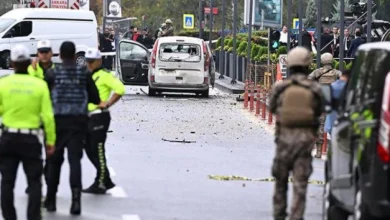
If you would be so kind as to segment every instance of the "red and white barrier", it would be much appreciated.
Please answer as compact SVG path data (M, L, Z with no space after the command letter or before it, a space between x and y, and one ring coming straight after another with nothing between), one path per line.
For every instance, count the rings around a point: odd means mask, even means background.
M267 98L268 94L266 90L261 88L260 84L256 86L253 82L249 82L247 79L245 82L244 103L244 108L249 110L251 112L255 111L255 116L260 116L263 121L264 119L264 121L268 119L268 124L271 125L274 123L273 117L274 117L272 113L269 111L267 111Z

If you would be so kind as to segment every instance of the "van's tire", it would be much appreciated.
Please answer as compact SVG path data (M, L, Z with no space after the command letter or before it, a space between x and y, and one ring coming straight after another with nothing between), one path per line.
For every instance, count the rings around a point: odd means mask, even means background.
M323 215L322 219L325 220L348 220L349 214L348 212L337 206L336 201L332 195L331 190L330 183L328 182L327 181L324 187L323 200Z
M152 96L150 97L156 96L157 92L157 91L149 86L148 92L148 96Z
M201 93L201 96L204 98L209 98L209 89L206 90Z
M0 67L3 69L9 69L11 68L11 64L10 53L9 51L4 51L6 52L1 53L0 60Z
M355 196L355 203L353 216L353 220L363 220L374 219L374 217L370 214L362 201L362 193L360 189L358 188L356 193Z
M84 52L80 52L76 54L76 61L77 65L81 67L85 67L86 65L85 53Z

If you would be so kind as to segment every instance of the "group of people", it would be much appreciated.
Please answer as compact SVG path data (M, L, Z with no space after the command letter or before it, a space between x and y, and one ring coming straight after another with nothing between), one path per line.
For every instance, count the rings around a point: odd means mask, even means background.
M48 212L56 212L56 197L60 180L61 167L64 160L64 150L67 149L68 159L70 166L70 186L72 196L70 210L71 215L81 215L81 193L105 194L107 190L115 187L107 168L105 153L105 143L110 122L109 108L116 103L125 92L125 86L108 71L102 68L101 54L97 48L90 48L86 53L87 67L79 67L76 63L76 48L74 43L69 41L63 42L60 48L61 64L54 64L51 59L53 54L50 41L44 40L37 43L37 59L32 60L28 49L22 45L15 46L11 51L11 62L15 73L0 79L0 114L2 118L2 134L0 140L1 203L2 214L5 220L16 220L17 216L14 204L14 189L19 162L22 162L27 179L28 187L26 191L29 197L28 201L27 220L41 220L42 175L44 175L47 187L46 197L44 202L44 206ZM97 171L94 183L86 189L82 189L81 161L84 150ZM42 146L39 140L40 129L44 130L43 140L46 151L46 158L44 168L41 154Z
M343 45L340 45L341 40L340 39L340 31L337 27L333 27L332 34L329 32L331 32L329 28L325 28L324 32L321 36L321 48L325 48L320 52L323 53L330 53L335 57L339 57L340 46L341 48L342 46L344 53L344 57L351 58L353 58L358 48L361 44L365 43L364 39L362 37L362 33L360 29L361 28L356 28L355 31L355 36L350 35L348 28L344 30L344 36Z
M274 220L284 220L287 216L287 196L288 184L290 172L292 172L293 182L293 202L291 208L290 219L298 220L303 219L305 209L307 188L309 178L313 170L312 165L312 154L313 145L317 145L317 152L316 157L321 157L322 153L323 137L323 132L331 132L331 128L335 118L335 112L326 115L324 108L325 103L321 86L321 83L332 87L332 96L333 101L339 103L351 72L347 71L341 72L332 68L333 55L330 53L325 53L321 55L322 67L310 73L309 68L312 61L312 57L310 51L303 47L299 46L289 51L287 58L287 67L290 72L290 77L275 85L272 90L270 96L270 111L277 117L275 134L276 152L272 167L272 174L275 178L275 189L273 198Z

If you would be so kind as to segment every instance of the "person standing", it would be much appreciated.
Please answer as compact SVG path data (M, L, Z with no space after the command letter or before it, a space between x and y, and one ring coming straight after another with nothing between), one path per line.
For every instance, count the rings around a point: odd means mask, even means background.
M344 56L347 57L348 55L348 51L350 47L351 43L353 39L353 37L349 34L349 30L347 29L345 29L344 32L344 43L343 41L344 45L343 44L344 52Z
M323 67L317 69L312 72L308 77L311 81L312 80L319 82L320 84L324 84L329 85L334 82L340 77L341 73L339 70L333 69L332 65L333 61L333 56L329 53L325 53L321 55L321 62L323 65ZM320 118L321 125L320 126L318 133L318 138L316 142L316 153L315 157L317 158L321 158L322 154L322 149L324 141L324 126L326 114L322 114Z
M166 26L164 31L161 33L161 37L172 36L174 36L174 30L173 23L171 19L167 19L165 22Z
M277 116L275 140L276 146L276 152L272 168L272 174L275 178L275 187L273 199L273 211L275 220L284 220L287 216L286 210L287 206L287 194L289 173L292 172L294 181L293 186L294 190L290 216L290 219L298 220L303 219L305 208L308 180L312 172L312 158L311 153L319 123L319 117L323 110L323 104L322 91L320 86L317 82L307 79L312 58L310 53L307 49L298 46L290 51L287 56L287 66L291 75L288 79L276 84L271 91L270 100L270 111Z
M361 33L360 31L356 31L355 34L355 39L353 39L350 46L348 50L347 57L349 58L353 58L358 49L358 47L364 43L364 41L361 37Z
M103 45L103 49L102 52L111 52L113 51L113 47L114 37L111 33L109 29L106 29L104 35ZM109 69L110 70L112 69L113 61L113 57L111 56L105 56L104 60L104 64L105 68Z
M109 171L107 167L107 162L105 154L105 144L111 119L108 108L114 105L122 96L125 92L125 88L123 84L108 71L102 68L101 55L96 49L91 48L86 52L87 65L89 70L92 74L92 77L98 89L100 98L103 103L99 106L90 102L88 106L89 116L89 124L85 150L88 157L97 170L95 181L91 186L83 190L84 193L101 194L105 194L107 190L108 190L116 186L111 180Z
M88 103L100 104L100 98L95 84L85 68L77 66L76 61L76 48L73 42L65 41L60 47L60 57L62 60L62 65L58 65L53 70L48 70L45 79L51 91L51 96L53 104L56 126L56 133L57 137L56 146L56 150L53 156L48 159L48 179L46 199L44 205L48 212L56 212L56 196L60 179L61 166L64 160L64 151L66 146L70 168L70 184L72 195L72 202L70 212L73 215L81 215L81 192L82 188L81 171L81 157L82 159L85 138L88 125L88 111L87 107Z
M334 57L338 57L339 53L339 42L340 40L339 31L337 27L333 27L333 35L332 33L333 41L332 45L333 55Z
M320 53L322 54L324 53L328 53L332 54L332 46L333 38L330 34L330 32L329 28L325 28L325 30L323 34L321 36L321 49Z
M29 194L27 214L27 220L41 220L41 207L42 187L41 178L43 170L42 157L42 147L38 138L41 119L44 125L46 140L46 154L49 158L54 152L54 144L56 140L54 116L48 87L44 81L35 77L29 75L27 70L31 62L29 50L22 45L16 45L11 51L11 60L15 73L0 79L0 102L2 122L2 135L0 141L0 171L2 176L1 181L1 204L2 214L5 220L13 220L18 219L14 205L14 187L19 163L22 162L27 179L29 190Z
M312 52L312 37L310 33L305 29L307 28L303 28L302 31L302 46L311 52Z
M124 34L123 37L123 38L128 39L130 39L131 40L134 33L134 29L135 27L134 26L130 26L129 31Z
M142 44L147 48L149 49L153 48L153 40L150 36L149 38L149 33L147 28L144 28L142 32L142 34L138 39L138 41Z
M286 25L284 25L281 32L280 33L280 38L279 43L280 41L280 46L284 46L287 47L288 37L288 30Z
M166 28L166 24L164 23L160 25L162 26L156 31L155 35L155 39L156 39L160 38L162 34L165 30Z

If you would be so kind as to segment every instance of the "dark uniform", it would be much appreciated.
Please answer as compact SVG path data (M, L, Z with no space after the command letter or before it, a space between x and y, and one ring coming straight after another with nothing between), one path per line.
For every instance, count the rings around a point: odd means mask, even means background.
M72 199L71 214L81 214L81 191L82 187L81 172L81 161L88 122L88 110L87 108L88 102L99 104L100 100L97 89L91 77L87 72L85 68L78 67L74 59L68 57L67 60L63 59L63 63L52 70L48 70L45 78L51 90L51 94L56 124L56 132L57 136L56 149L55 153L48 161L48 175L49 173L47 195L45 205L48 211L56 211L56 195L60 179L60 173L62 164L64 160L64 151L66 146L70 168L70 185L72 192ZM64 51L75 53L75 45L70 42L64 42L61 46L61 56Z
M312 157L311 153L319 123L318 119L322 112L322 93L321 88L318 83L307 79L308 69L312 59L308 50L301 47L297 47L289 52L287 59L291 74L290 78L280 83L276 84L272 90L270 98L270 111L277 116L276 129L276 151L272 169L272 174L275 178L275 188L273 200L274 211L273 215L275 220L284 220L287 216L286 210L287 206L287 193L289 175L291 171L293 175L293 185L294 191L290 216L290 220L299 220L303 219L305 207L308 180L312 172Z
M105 144L111 119L108 107L105 109L101 109L96 105L92 103L88 104L89 115L90 118L85 150L88 157L97 170L95 181L90 187L82 191L88 193L103 194L107 190L112 188L116 185L111 180L109 171L107 167L107 163L105 153ZM92 71L92 77L98 89L101 101L107 103L113 98L110 98L112 92L118 97L122 96L125 92L125 88L122 82L113 76L111 72L101 67L99 67ZM93 69L95 63L98 66L101 59L101 54L96 49L89 49L86 54L86 58L88 62L89 68Z
M42 146L39 141L38 137L41 119L45 128L46 143L48 147L53 147L56 139L54 119L52 105L48 88L46 84L43 80L28 75L27 66L30 61L30 55L27 49L22 46L16 46L11 53L11 60L14 62L27 62L26 68L26 72L17 72L0 80L0 112L2 116L2 129L3 133L0 142L0 171L2 175L1 182L1 203L2 213L5 220L17 220L16 211L14 205L14 189L18 166L21 161L23 163L23 167L27 177L28 186L30 190L28 202L27 220L38 220L42 219L40 209L42 193L42 186L41 179L43 170L42 157Z

